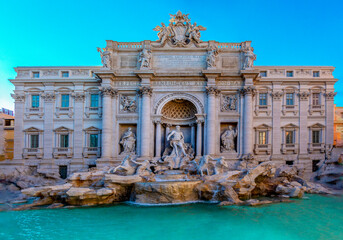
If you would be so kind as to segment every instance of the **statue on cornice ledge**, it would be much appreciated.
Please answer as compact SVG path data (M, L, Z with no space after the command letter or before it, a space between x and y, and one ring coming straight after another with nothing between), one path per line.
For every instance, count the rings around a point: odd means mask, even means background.
M140 63L139 68L140 70L145 69L150 69L151 59L152 57L151 50L146 48L145 46L142 51L141 51L139 55L139 59L138 62Z
M111 52L109 51L105 48L102 49L98 47L97 50L100 54L101 58L102 65L103 63L103 68L108 69L112 68L111 67Z
M253 68L254 61L256 60L256 55L252 52L255 50L251 47L249 46L244 49L243 50L245 57L243 69L248 70L252 70Z

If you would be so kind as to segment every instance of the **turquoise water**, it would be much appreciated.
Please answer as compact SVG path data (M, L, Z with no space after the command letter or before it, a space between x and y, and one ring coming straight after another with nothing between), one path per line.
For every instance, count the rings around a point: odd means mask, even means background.
M328 197L313 195L309 195L309 200L298 200L293 203L285 203L254 207L244 207L232 206L222 207L210 204L196 204L153 207L146 207L123 204L107 207L81 208L68 209L34 210L15 212L0 212L0 240L13 239L17 240L22 239L62 239L86 239L90 240L97 239L145 239L149 240L158 239L195 239L199 240L206 239L259 239L268 240L285 239L289 240L306 239L333 239L338 240L343 238L343 197Z

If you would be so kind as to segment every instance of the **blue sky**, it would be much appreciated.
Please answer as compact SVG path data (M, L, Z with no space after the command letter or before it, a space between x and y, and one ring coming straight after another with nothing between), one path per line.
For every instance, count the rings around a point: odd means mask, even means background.
M251 39L257 55L256 65L284 65L335 66L334 77L340 80L335 86L338 93L335 100L336 104L343 106L343 13L343 1L291 0L257 1L246 0L242 1L176 1L111 1L107 0L87 1L75 1L71 0L49 1L0 0L0 107L5 107L13 109L13 101L9 95L14 89L8 79L16 77L13 67L20 66L67 66L100 65L100 57L95 47L105 47L105 40L128 41L157 40L157 34L151 29L162 22L169 22L169 13L175 14L179 9L184 13L189 13L192 20L208 29L202 33L202 40L214 40L224 42L239 42Z

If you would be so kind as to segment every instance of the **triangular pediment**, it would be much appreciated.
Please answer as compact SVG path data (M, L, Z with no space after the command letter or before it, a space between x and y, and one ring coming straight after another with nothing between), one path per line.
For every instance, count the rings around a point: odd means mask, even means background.
M57 132L70 132L74 130L67 128L63 126L60 127L55 129L54 131Z
M316 123L310 126L308 127L311 128L324 128L325 126L319 123Z
M44 130L37 129L39 128L31 127L26 129L25 128L24 132L41 132Z
M102 130L93 126L89 127L84 130L88 132L89 131L98 131Z
M255 129L271 129L271 126L270 126L266 124L262 124L260 125L255 127Z
M297 128L299 127L291 123L289 124L288 124L282 127L283 128Z

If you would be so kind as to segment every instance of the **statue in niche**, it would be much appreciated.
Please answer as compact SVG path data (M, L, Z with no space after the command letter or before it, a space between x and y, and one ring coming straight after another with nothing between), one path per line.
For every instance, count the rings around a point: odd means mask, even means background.
M136 101L134 97L132 96L121 96L120 102L121 106L121 110L125 112L135 112L137 107L136 105Z
M123 152L122 150L121 154L135 154L135 144L136 140L135 135L132 131L130 127L129 127L127 131L124 133L120 142L123 148Z
M103 68L110 69L111 67L111 52L109 51L105 48L102 49L98 47L97 49L100 54L101 58L101 61L103 65Z
M216 67L216 58L218 54L218 50L214 47L213 47L209 50L208 51L206 60L207 64L207 67L208 69L212 69Z
M225 131L221 136L221 144L222 142L221 151L224 152L236 152L235 149L235 141L234 141L237 136L237 130L234 130L232 126L230 125L228 130Z
M170 145L173 147L173 151L172 154L177 156L178 157L180 156L180 152L185 156L187 155L185 151L184 142L184 138L183 134L180 129L180 126L176 126L176 130L171 131L168 135L167 137L167 141L170 141Z
M139 59L138 61L140 64L139 69L150 69L151 58L152 58L151 50L148 49L144 47L142 51L141 51L139 55Z
M171 131L168 135L167 137L167 141L170 141L170 147L167 147L164 151L162 159L158 162L163 165L167 164L168 167L172 169L181 169L182 167L190 162L190 160L194 158L194 151L190 143L184 143L184 136L180 129L180 126L176 126L176 130Z
M206 30L206 28L199 25L198 27L196 22L195 21L193 25L192 25L189 23L188 22L189 28L189 37L190 39L196 41L194 42L199 43L201 42L200 38L201 36L200 31Z
M245 59L243 69L253 69L253 65L255 60L256 60L256 56L253 52L254 49L252 47L248 47L244 50L243 50L245 54Z

